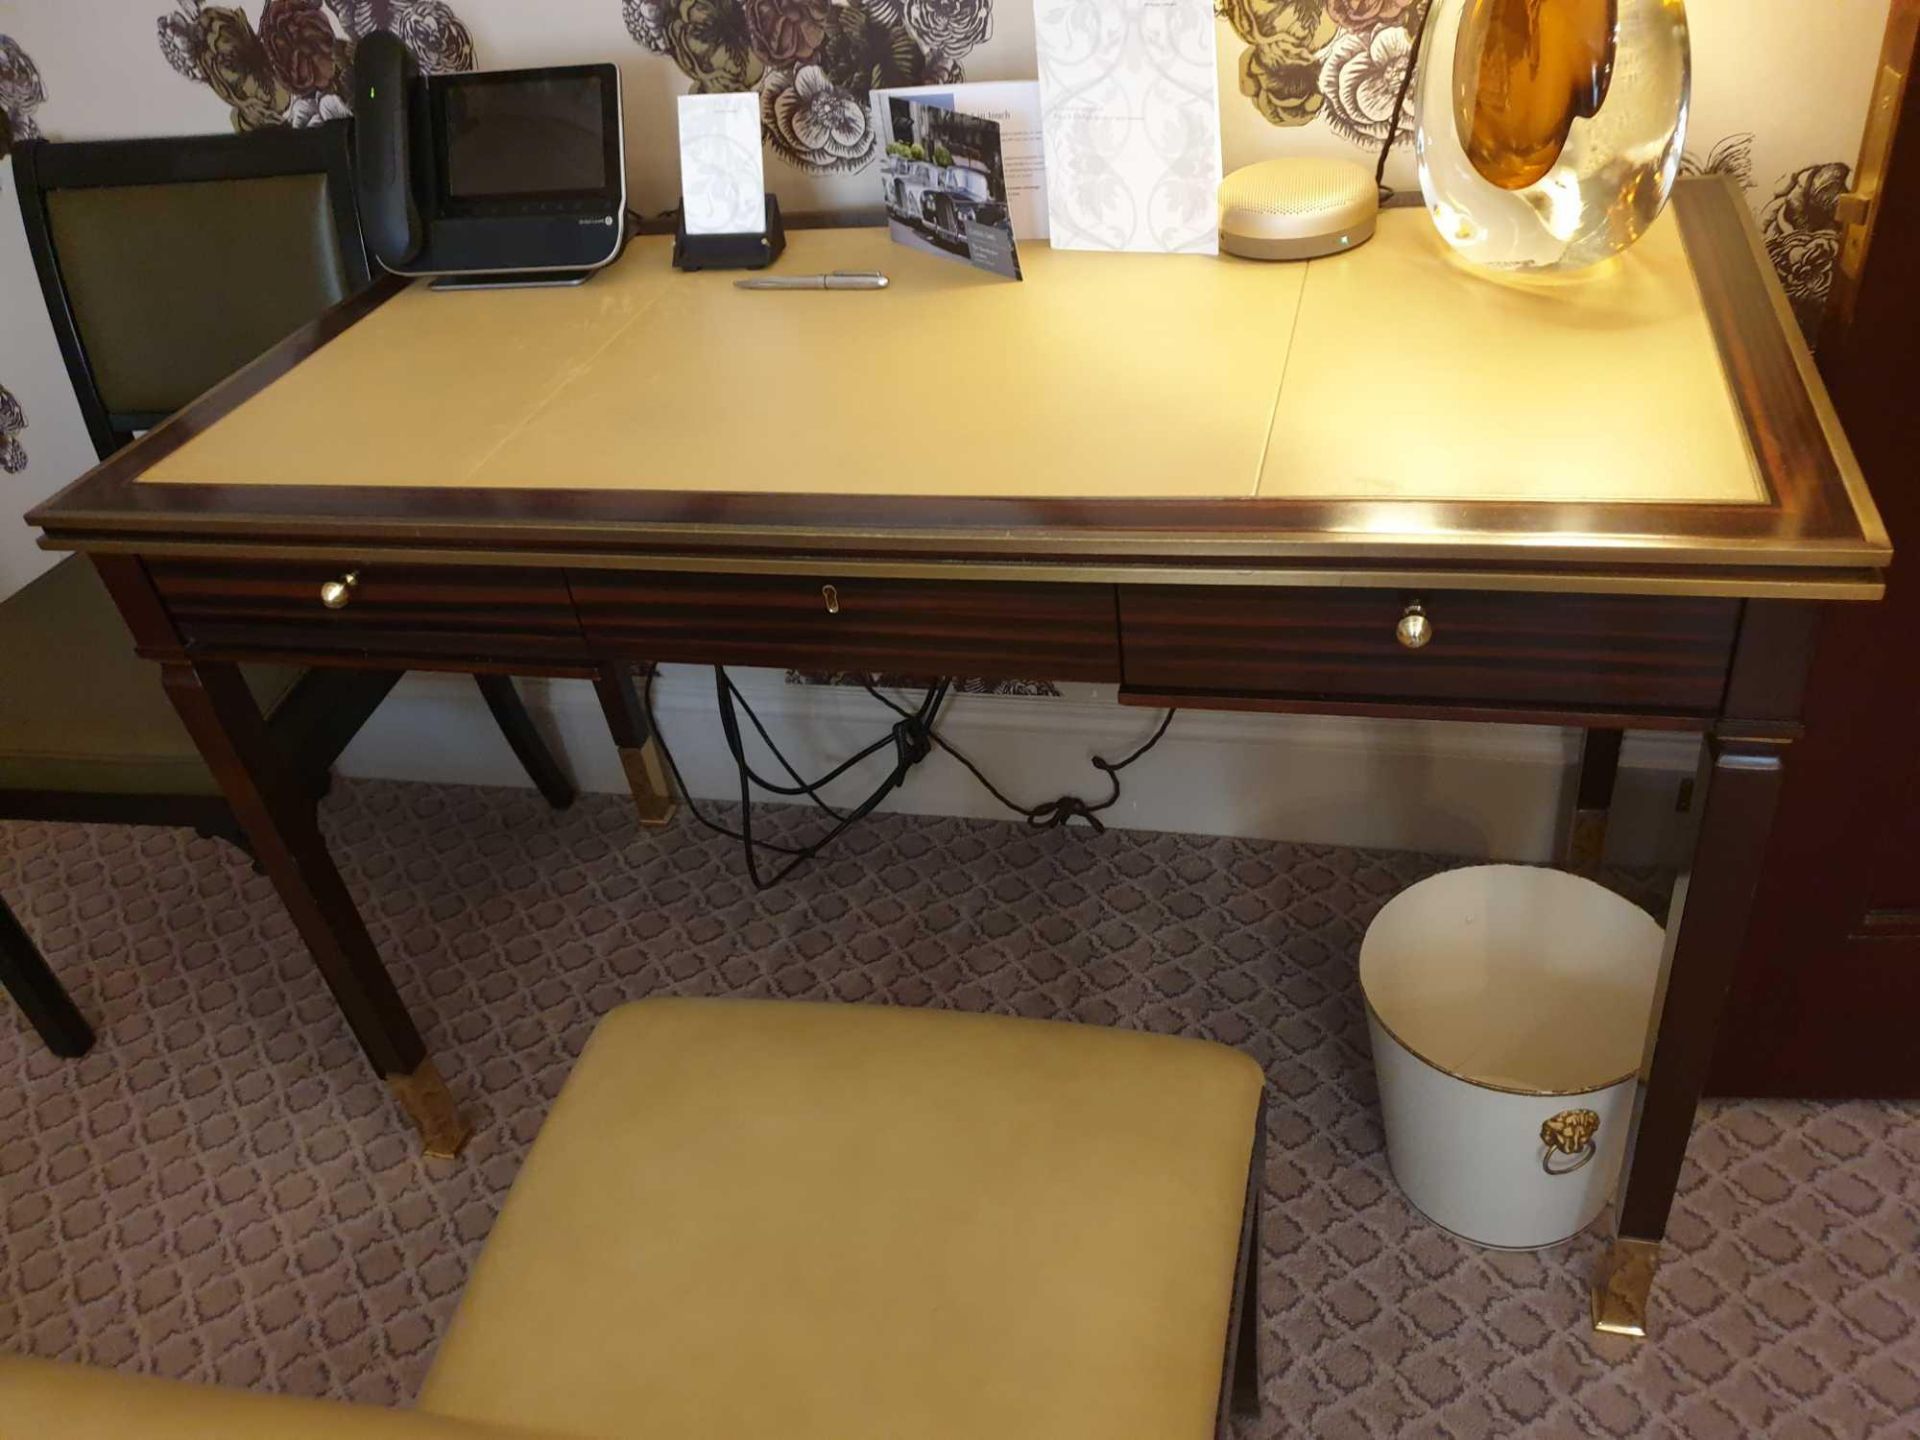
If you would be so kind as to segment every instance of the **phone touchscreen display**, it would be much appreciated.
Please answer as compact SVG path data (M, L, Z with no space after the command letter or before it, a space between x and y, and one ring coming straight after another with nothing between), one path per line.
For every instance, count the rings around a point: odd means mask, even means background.
M598 191L608 186L601 81L592 77L549 77L500 83L449 84L445 92L446 188L451 199L465 200Z

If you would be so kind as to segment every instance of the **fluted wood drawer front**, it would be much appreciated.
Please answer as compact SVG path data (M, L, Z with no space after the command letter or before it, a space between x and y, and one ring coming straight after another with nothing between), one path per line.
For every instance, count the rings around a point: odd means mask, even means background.
M475 657L499 661L578 662L588 653L563 573L556 570L295 563L155 560L148 568L181 636L191 646L204 650L405 657Z
M1442 591L1419 594L1382 590L1300 590L1122 586L1120 603L1126 682L1131 687L1418 704L1561 706L1707 715L1717 710L1722 698L1741 606L1733 600ZM1397 630L1417 600L1431 634L1423 648L1407 648Z
M570 578L583 626L596 652L653 660L790 667L811 670L857 669L925 676L981 676L993 678L1119 680L1120 670L1113 588L1099 585L881 580L572 572Z

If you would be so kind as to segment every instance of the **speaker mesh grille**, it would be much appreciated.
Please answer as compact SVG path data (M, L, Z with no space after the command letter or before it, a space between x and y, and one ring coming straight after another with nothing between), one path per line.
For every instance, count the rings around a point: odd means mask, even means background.
M1223 206L1230 210L1285 216L1303 216L1360 204L1375 193L1374 181L1364 168L1350 161L1303 157L1262 162L1234 172L1224 182L1220 196Z

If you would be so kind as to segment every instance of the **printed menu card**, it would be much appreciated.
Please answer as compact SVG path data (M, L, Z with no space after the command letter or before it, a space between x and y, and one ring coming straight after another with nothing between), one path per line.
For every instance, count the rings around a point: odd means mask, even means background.
M1222 168L1213 0L1036 0L1036 30L1051 238L1053 248L1218 254L1217 196Z

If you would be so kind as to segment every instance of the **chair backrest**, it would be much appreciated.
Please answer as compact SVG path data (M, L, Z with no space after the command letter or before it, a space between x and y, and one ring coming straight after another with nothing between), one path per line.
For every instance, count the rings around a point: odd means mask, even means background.
M369 266L354 207L349 121L302 129L278 129L235 135L71 143L28 141L15 150L15 174L25 228L60 348L96 449L103 458L140 430L149 428L369 281Z

